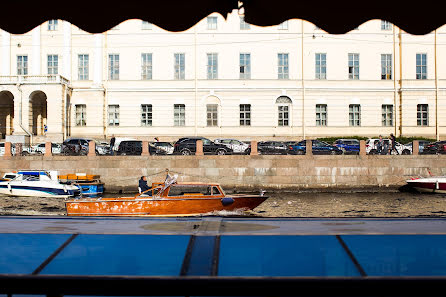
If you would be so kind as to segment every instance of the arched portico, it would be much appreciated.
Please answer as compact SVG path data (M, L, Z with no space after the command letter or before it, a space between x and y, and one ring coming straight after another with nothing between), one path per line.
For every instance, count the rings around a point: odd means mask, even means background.
M47 123L47 97L45 93L41 91L35 91L30 94L29 99L29 131L34 135L45 135L44 127Z
M0 138L4 138L7 135L12 135L14 128L13 124L14 116L14 97L12 93L8 91L1 91L0 94Z

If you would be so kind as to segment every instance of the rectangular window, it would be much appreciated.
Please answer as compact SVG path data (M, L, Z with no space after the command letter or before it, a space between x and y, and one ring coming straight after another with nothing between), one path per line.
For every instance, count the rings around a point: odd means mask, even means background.
M144 80L151 80L152 78L152 54L150 53L142 53L141 56L141 79Z
M47 67L48 75L54 75L58 74L58 55L48 55L47 58Z
M428 55L419 53L417 54L416 55L416 79L427 79L427 56Z
M109 54L108 73L109 71L109 80L119 80L119 54Z
M392 30L392 26L390 22L383 20L381 20L381 30L383 30L387 31Z
M289 124L289 106L287 105L279 105L278 108L278 126L288 126Z
M289 70L288 53L279 53L278 56L278 79L288 79L289 77Z
M142 30L152 30L152 23L151 23L147 21L142 21Z
M326 75L326 54L324 53L316 53L315 56L316 78L317 79L325 80L327 78Z
M48 31L53 31L57 30L58 20L49 20L48 23Z
M393 126L393 105L382 105L382 126Z
M175 63L174 66L174 79L179 80L184 80L185 78L185 54L183 53L178 53L174 54Z
M185 105L183 104L174 104L174 126L185 126Z
M240 16L240 30L249 30L250 28L250 24L245 22L244 17L245 16Z
M216 53L208 53L207 56L207 79L218 79L218 54Z
M360 79L359 78L359 54L353 53L349 53L348 56L348 67L349 79L356 80Z
M390 54L381 54L381 79L384 80L391 80L392 78L392 55Z
M119 126L120 109L119 105L108 105L108 116L109 126Z
M85 104L81 104L79 105L75 105L75 113L76 126L86 126L86 106Z
M141 126L152 126L152 105L150 104L142 104L141 107Z
M207 29L210 30L216 30L217 28L217 17L207 17Z
M427 126L429 125L428 116L428 104L418 104L417 107L417 126Z
M360 115L361 117L361 112L360 105L358 104L350 104L349 107L349 125L352 126L360 126L361 124Z
M250 126L251 124L251 105L249 104L240 104L240 126Z
M79 54L78 57L78 79L81 80L89 80L89 55L87 54Z
M207 104L207 126L218 126L218 105L216 104Z
M20 55L22 56L17 56L17 75L27 75L28 73L28 56L26 55Z
M286 21L282 22L282 23L278 25L278 29L281 30L288 30L288 21Z
M251 77L251 71L250 54L248 53L241 53L240 56L240 79L250 79Z
M327 105L325 104L317 104L316 107L316 126L327 126Z

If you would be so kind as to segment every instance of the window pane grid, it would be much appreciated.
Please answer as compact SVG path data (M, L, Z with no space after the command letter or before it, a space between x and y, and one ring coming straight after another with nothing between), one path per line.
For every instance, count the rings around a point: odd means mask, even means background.
M393 126L393 105L382 105L382 126Z
M316 53L315 55L316 79L326 79L326 54L324 53Z
M278 56L278 79L288 79L289 77L289 70L288 53L279 53Z
M207 29L210 30L216 30L217 28L217 17L207 17Z
M78 57L78 79L81 80L88 80L89 78L89 55L87 54L79 54Z
M250 54L248 53L241 53L240 56L240 79L250 79L251 77L251 71Z
M174 54L175 63L174 66L174 79L179 80L184 80L185 78L185 54L183 53L178 53Z
M48 75L54 75L58 74L58 55L48 55L47 58L47 69Z
M360 79L359 78L359 54L349 53L348 56L348 65L349 79L356 80Z
M109 57L109 63L108 67L109 73L109 79L112 80L119 80L119 54L110 54Z
M281 126L288 126L289 124L289 106L281 105L279 105L278 108L278 125Z
M428 104L418 104L417 107L417 126L428 126Z
M53 31L57 30L58 20L49 20L48 23L48 31Z
M325 104L317 104L316 107L316 126L327 126L327 105Z
M152 54L150 53L142 53L141 56L141 79L144 80L151 80L152 78Z
M82 105L84 104L80 105L75 105L75 114L76 126L86 126L86 105Z
M356 104L352 104L350 105L349 106L349 125L352 126L359 126L361 125L360 118L360 105Z
M427 79L427 55L425 54L416 54L416 79Z
M388 80L392 79L392 55L390 54L382 54L381 57L381 79L384 80Z
M245 22L244 17L245 16L240 16L240 30L249 30L250 28L250 24Z
M174 107L174 126L185 126L185 105L183 104L175 104Z
M152 105L150 104L142 104L141 107L141 126L152 126Z
M207 126L218 126L218 105L216 104L208 104L207 107Z
M109 105L108 108L108 112L109 126L119 126L119 117L120 113L119 109L119 105Z
M216 53L208 53L207 56L207 79L218 79L218 54Z
M240 126L250 126L251 124L251 105L249 104L240 104Z
M28 56L24 55L20 56L17 56L17 75L27 75L28 73Z

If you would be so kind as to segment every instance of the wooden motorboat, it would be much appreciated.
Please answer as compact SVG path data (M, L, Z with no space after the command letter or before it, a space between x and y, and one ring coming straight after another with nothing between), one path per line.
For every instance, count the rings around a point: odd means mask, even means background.
M153 183L150 189L132 197L108 198L88 198L72 199L65 202L68 216L177 216L196 215L225 210L229 211L238 210L252 210L268 198L262 191L259 195L246 195L242 194L226 195L220 185L215 183L176 183L177 177L168 175L163 183Z
M446 176L429 176L431 177L421 178L417 178L411 179L406 181L409 187L413 188L418 191L420 192L441 193L446 193Z

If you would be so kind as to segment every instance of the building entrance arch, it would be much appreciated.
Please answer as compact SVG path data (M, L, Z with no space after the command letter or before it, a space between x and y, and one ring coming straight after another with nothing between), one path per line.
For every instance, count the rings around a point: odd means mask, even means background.
M34 135L45 135L45 127L47 124L47 98L46 94L42 91L35 91L30 94L29 100L29 131Z
M14 116L14 97L12 93L8 91L1 91L0 94L0 139L4 139L6 135L11 135L14 130L13 124Z

